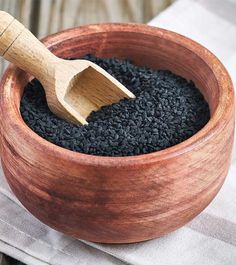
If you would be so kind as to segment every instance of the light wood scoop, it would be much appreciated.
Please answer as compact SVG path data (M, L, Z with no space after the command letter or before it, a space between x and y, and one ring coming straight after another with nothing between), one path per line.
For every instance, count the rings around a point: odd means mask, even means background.
M3 11L0 11L0 55L20 68L37 78L42 84L45 90L48 105L53 113L66 120L74 123L87 124L86 119L92 111L96 111L102 106L111 104L125 98L134 98L135 96L124 86L99 66L87 60L78 60L70 61L61 59L52 54L36 37L11 15Z

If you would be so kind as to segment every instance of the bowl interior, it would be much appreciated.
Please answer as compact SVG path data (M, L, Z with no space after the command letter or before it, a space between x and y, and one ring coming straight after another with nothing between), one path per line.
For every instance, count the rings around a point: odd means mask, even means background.
M77 57L81 57L89 53L97 56L98 57L113 57L121 59L130 59L135 65L146 66L155 69L169 70L174 73L193 81L200 90L209 104L211 116L215 111L219 101L219 90L217 81L213 72L209 66L198 54L186 47L180 41L178 44L178 35L173 33L173 38L166 37L162 34L150 35L144 32L114 32L110 31L102 33L94 33L83 36L72 36L68 40L63 40L58 44L50 48L58 56L64 58ZM209 52L203 47L201 47L202 51L199 50L200 53ZM189 41L186 38L186 43Z
M204 53L209 53L209 51L194 42L175 33L159 29L144 30L152 27L141 26L139 31L132 31L132 27L127 30L122 31L114 25L109 30L102 26L97 30L95 25L87 28L87 31L79 28L58 33L45 39L46 44L54 54L62 58L80 58L87 54L93 54L99 57L113 57L121 59L130 59L135 65L146 66L155 69L171 70L174 73L193 81L200 90L209 104L211 115L212 116L216 110L219 102L220 92L219 84L211 67L204 59ZM26 84L30 77L22 73L21 76L17 81L20 88L20 92L17 96L16 106L19 110L20 99Z

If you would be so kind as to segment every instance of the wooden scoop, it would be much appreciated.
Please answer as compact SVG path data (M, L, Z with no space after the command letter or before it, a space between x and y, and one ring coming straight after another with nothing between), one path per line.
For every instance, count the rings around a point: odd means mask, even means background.
M19 22L6 12L0 11L0 55L20 68L36 77L42 84L45 90L49 108L58 116L68 121L75 123L87 124L86 119L92 111L96 111L102 106L111 104L125 98L134 98L135 96L124 86L99 66L87 60L78 60L70 61L61 59L52 54L38 39Z

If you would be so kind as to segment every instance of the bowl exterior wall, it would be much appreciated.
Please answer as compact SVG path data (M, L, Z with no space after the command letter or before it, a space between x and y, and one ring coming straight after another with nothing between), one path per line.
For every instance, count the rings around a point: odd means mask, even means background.
M192 141L190 145L173 153L169 152L171 148L148 155L142 155L138 160L134 157L118 158L102 158L74 153L50 144L33 133L23 122L19 112L19 103L23 88L29 78L25 73L11 66L6 73L1 83L1 153L2 165L8 182L15 195L28 210L41 221L60 232L79 238L96 242L109 243L128 243L142 241L161 236L182 226L199 214L211 201L222 186L230 164L234 131L234 102L231 88L229 91L227 108L222 110L221 119L214 128L209 128L209 133L196 142ZM121 38L123 33L121 25L105 26L82 27L49 37L44 42L54 52L62 57L76 57L91 53L101 56L111 56L123 58L134 58L140 64L144 61L145 65L154 67L160 52L150 49L163 35L171 33L158 29L151 31L157 34L157 40L147 31L143 33L149 37L137 39L137 32L142 32L146 27L141 25L134 35L130 25L128 38L134 40L121 46ZM217 109L214 97L219 97L217 90L210 100L213 109ZM179 69L175 71L188 75L188 70ZM198 81L204 91L203 81L200 77ZM158 63L169 67L169 61ZM210 97L210 93L206 92L206 97ZM213 79L212 84L216 81L213 77L208 77ZM230 81L226 86L232 86ZM143 54L147 57L143 60ZM106 37L110 34L111 38Z

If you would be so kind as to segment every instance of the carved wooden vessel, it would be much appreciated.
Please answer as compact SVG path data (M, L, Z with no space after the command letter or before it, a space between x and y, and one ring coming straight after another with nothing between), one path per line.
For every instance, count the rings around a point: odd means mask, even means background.
M8 68L1 83L0 119L1 123L1 158L6 178L16 196L31 213L46 224L63 233L87 240L106 243L126 243L142 241L161 236L182 226L199 214L211 201L222 186L230 164L234 126L234 98L231 80L224 67L214 55L206 49L193 41L175 33L149 26L134 24L104 24L80 27L61 32L44 39L44 43L59 57L79 57L89 53L104 57L128 58L137 64L160 69L168 69L186 78L193 80L201 90L210 106L211 118L207 125L191 138L173 147L160 151L139 156L121 157L101 157L72 152L50 143L35 134L22 120L19 110L20 99L23 89L30 77L22 71L12 66Z

